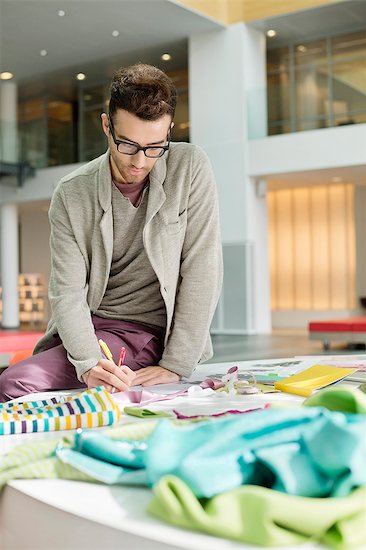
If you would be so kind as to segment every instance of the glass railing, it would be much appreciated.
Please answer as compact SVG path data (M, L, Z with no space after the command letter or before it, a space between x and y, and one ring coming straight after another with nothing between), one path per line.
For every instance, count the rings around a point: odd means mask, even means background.
M17 123L13 123L9 121L0 120L0 183L4 183L10 185L22 185L27 177L34 175L34 167L24 159L20 137Z
M276 85L272 90L257 89L246 93L247 132L248 139L259 139L269 136L297 132L366 123L366 94L363 104L361 102L355 103L344 101L324 99L324 94L319 93L313 88L307 93L303 90L300 102L296 97L292 97L288 89L279 90Z

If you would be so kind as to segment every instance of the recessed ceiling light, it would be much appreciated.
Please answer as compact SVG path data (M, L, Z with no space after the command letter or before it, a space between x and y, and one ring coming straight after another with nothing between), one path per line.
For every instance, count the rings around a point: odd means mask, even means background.
M297 45L297 50L302 53L303 53L307 51L307 47L304 45L299 45L298 47Z
M0 73L0 79L3 80L9 80L13 78L13 73L6 71Z
M67 13L63 10L59 10L58 12L58 16L60 17L64 17L66 14Z
M86 75L83 73L81 72L77 74L76 77L77 80L82 81L86 79Z
M42 49L40 52L40 55L44 57L45 56L47 56L48 52L46 49Z
M266 34L267 34L267 36L271 38L276 36L277 32L275 30L271 29L269 29Z
M112 32L112 36L114 37L118 37L120 33L118 30L113 30Z
M161 55L161 60L165 61L169 61L173 58L172 57L169 53L165 53Z
M337 183L342 182L342 178L337 176L333 177L332 177L331 181L335 183Z

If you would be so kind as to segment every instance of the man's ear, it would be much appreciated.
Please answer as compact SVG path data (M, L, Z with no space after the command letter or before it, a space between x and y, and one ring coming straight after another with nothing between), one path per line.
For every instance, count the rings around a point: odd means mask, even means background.
M108 117L106 113L102 113L101 116L102 127L103 131L108 138L109 136L109 122Z

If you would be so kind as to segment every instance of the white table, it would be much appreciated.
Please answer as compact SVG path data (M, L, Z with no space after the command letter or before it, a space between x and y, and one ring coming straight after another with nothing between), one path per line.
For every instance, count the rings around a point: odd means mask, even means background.
M115 549L122 550L171 550L180 549L221 550L259 548L190 531L182 530L161 522L147 514L145 509L152 496L149 489L118 486L111 487L97 484L63 480L13 480L6 486L0 500L0 549L45 550ZM230 400L223 398L196 398L188 402L185 397L151 404L148 408L156 410L177 408L185 414L203 414L220 412L227 409L260 407L269 402L282 401L295 406L303 401L301 397L279 393L243 396ZM19 444L31 441L53 438L69 432L9 435L0 438L0 454ZM211 373L225 373L234 362L200 366L192 379L199 379ZM308 550L321 547L310 543L297 548ZM243 371L254 362L236 362ZM135 420L129 416L128 421Z

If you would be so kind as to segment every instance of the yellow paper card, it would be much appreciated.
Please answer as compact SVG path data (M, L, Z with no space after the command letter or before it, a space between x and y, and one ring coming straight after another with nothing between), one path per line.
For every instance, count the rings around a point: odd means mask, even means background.
M287 393L295 394L306 397L310 396L314 391L323 388L336 382L355 372L357 369L334 367L335 366L315 365L299 373L282 380L275 383L275 388Z

